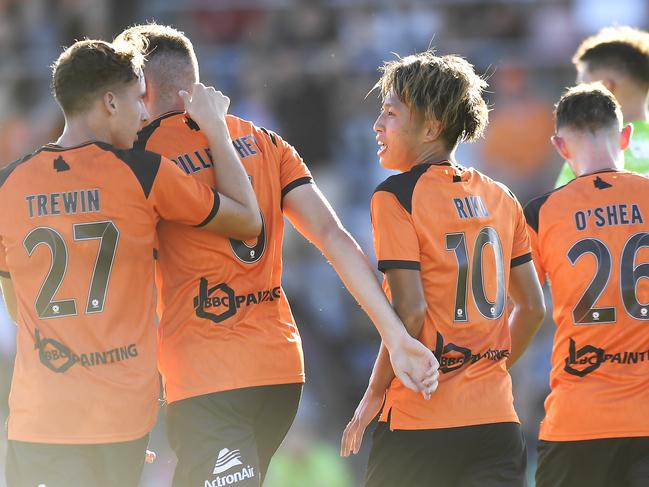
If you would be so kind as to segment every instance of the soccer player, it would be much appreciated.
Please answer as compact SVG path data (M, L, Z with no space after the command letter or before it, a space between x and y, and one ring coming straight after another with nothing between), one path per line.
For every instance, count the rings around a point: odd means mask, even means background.
M531 201L525 209L537 272L542 283L546 277L550 280L557 329L554 337L550 383L551 391L545 402L546 415L541 424L536 485L540 487L569 487L580 485L595 487L625 486L636 487L649 485L649 315L649 226L649 178L622 169L632 130L632 125L623 126L620 106L613 95L600 83L573 87L562 96L556 108L556 135L551 139L559 154L568 161L577 178L573 182Z
M53 93L65 116L65 129L55 144L49 144L0 170L0 282L17 328L17 350L9 402L7 467L6 474L8 486L88 486L137 487L149 433L156 420L159 385L156 363L156 331L154 317L154 245L156 225L161 218L246 239L259 233L258 208L251 188L230 141L224 119L230 101L222 94L198 84L182 95L191 116L203 125L213 151L220 150L218 170L233 173L221 194L183 173L169 160L159 155L130 149L147 115L142 99L145 94L141 52L132 45L88 40L78 42L63 52L53 66Z
M573 58L573 62L577 70L577 83L601 81L616 98L620 104L624 121L633 125L633 137L624 155L624 169L642 174L649 174L649 113L647 105L649 98L649 33L626 26L604 28L595 35L584 40L578 48ZM559 187L574 179L575 175L569 164L565 161L554 187Z
M381 166L402 172L379 184L370 202L378 269L385 273L385 289L391 296L393 306L412 334L436 352L441 371L438 389L428 402L407 390L391 371L383 347L380 351L367 390L343 435L340 454L358 453L365 428L384 404L372 443L365 485L369 487L394 486L524 486L526 451L512 397L511 380L505 365L511 350L506 301L509 294L514 304L509 323L524 320L539 324L545 314L542 293L534 271L522 208L513 194L504 186L472 168L460 165L454 158L457 144L480 137L486 125L488 109L482 94L487 85L466 60L456 56L436 56L431 50L386 63L377 86L383 98L381 111L374 125Z
M310 176L310 172L294 148L275 133L230 115L227 120L233 143L252 182L262 214L264 228L257 239L250 241L221 238L181 230L175 223L160 224L159 268L162 276L162 300L164 307L159 334L160 365L166 394L169 440L178 458L173 485L220 485L235 478L238 486L260 486L271 459L294 419L305 377L300 337L281 283L284 215L330 260L346 285L368 313L390 350L393 365L406 385L427 395L436 387L436 361L431 351L409 336L387 301L364 254L344 228ZM167 26L143 25L127 30L119 36L128 40L143 35L150 45L145 71L149 88L145 100L154 120L141 131L139 145L171 157L185 172L202 181L214 181L209 169L217 155L206 151L206 140L198 125L187 116L176 93L198 80L198 66L191 42L180 32Z

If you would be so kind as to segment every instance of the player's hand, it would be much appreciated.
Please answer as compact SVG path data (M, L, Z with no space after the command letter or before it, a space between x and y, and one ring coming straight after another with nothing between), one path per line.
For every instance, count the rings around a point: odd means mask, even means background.
M371 393L368 389L361 400L352 418L344 430L341 442L340 456L346 457L352 454L357 454L360 449L366 428L378 413L383 402L384 394Z
M193 85L190 93L184 90L179 91L179 95L183 101L186 113L204 130L210 127L216 121L220 121L225 122L225 118L230 104L230 99L221 92L212 87L207 87L200 82Z
M400 345L389 351L390 359L394 372L398 379L408 388L415 391L421 392L424 398L428 400L433 392L437 389L439 376L439 364L433 353L419 341L407 335Z

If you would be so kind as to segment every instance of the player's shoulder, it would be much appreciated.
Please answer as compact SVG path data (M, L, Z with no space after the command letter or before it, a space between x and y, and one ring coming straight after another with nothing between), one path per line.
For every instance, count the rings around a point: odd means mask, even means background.
M565 190L574 181L571 181L565 185L553 189L539 196L532 198L523 208L524 213L527 224L536 232L538 233L541 210L546 205L549 200Z
M113 160L119 164L123 164L128 167L140 185L144 193L145 197L148 197L160 168L162 161L162 156L156 153L138 148L128 149L119 149L109 144L101 142L96 143L98 148L113 156Z
M11 162L0 168L0 188L2 188L6 182L15 171L17 169L40 154L44 150L44 146L35 151Z
M185 112L181 111L171 111L161 115L142 128L138 134L138 138L134 145L134 148L139 149L145 149L150 140L162 129L170 129L175 130L185 128L188 130L193 130L198 131L199 127L195 122L185 115Z
M519 201L518 200L514 192L505 184L498 180L494 179L477 169L470 167L465 170L469 171L473 173L473 177L479 181L479 183L485 187L487 191L494 191L505 196L510 199L515 201Z
M415 188L421 177L430 168L431 164L418 164L408 171L390 176L375 187L374 193L386 192L394 195L401 205L408 213L412 213L412 199Z

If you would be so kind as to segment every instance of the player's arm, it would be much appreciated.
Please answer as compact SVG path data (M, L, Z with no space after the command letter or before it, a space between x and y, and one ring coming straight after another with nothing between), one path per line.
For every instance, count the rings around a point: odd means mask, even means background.
M514 305L509 317L509 324L511 339L511 353L507 360L507 369L511 368L516 361L522 356L540 327L545 315L545 306L542 291L533 262L529 262L513 267L510 272L509 293Z
M434 390L435 384L429 383L438 365L433 353L417 340L410 337L386 298L366 257L356 242L344 228L331 207L322 194L314 184L304 184L293 189L285 195L283 202L284 212L295 227L320 250L333 266L347 288L363 308L377 328L389 352L394 371L402 382L411 389L422 392L425 396Z
M341 456L358 453L361 446L365 430L369 424L378 413L384 400L386 391L395 376L391 366L388 353L382 344L375 362L368 386L352 418L346 427L341 442ZM397 314L404 324L410 335L415 338L419 337L424 323L427 307L419 270L403 269L386 269L386 275L392 296L392 304ZM437 388L438 370L431 379Z
M211 87L206 87L200 83L193 84L191 93L183 91L179 93L184 102L187 114L197 123L208 140L209 146L213 155L216 184L215 188L220 194L218 212L202 228L238 239L248 239L257 237L261 231L261 217L256 198L249 179L232 144L225 119L230 101L228 97Z
M13 282L10 277L0 276L0 289L1 287L4 302L9 315L14 322L17 323L17 300L14 289Z

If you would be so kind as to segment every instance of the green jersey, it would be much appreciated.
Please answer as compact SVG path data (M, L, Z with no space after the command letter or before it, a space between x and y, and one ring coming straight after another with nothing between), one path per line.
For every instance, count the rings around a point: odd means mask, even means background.
M649 175L649 122L645 121L635 121L630 123L633 125L633 133L629 147L625 150L624 157L625 158L624 169L640 174ZM557 180L555 184L555 188L566 184L576 177L567 162L565 162L560 172Z

